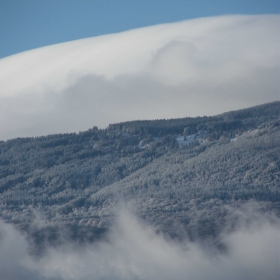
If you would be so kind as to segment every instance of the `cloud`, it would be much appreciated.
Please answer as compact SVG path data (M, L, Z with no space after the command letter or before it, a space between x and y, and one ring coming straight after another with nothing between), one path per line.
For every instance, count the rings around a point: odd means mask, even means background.
M32 280L39 279L39 275L35 270L31 270L25 267L24 263L24 259L28 257L28 245L24 237L17 231L15 229L12 225L7 224L0 220L0 263L1 279L8 279L15 280L24 279L28 279Z
M268 218L258 214L254 218L249 214L240 210L239 215L247 219L247 226L241 221L238 228L234 231L222 234L220 238L227 248L226 252L221 252L215 247L210 245L206 246L198 243L192 243L186 240L181 242L167 240L155 231L155 229L137 218L127 210L121 209L118 214L115 223L106 239L92 244L82 244L66 243L58 247L48 249L42 257L36 259L28 254L28 245L24 238L14 228L2 222L0 226L1 239L0 244L1 275L7 275L6 279L22 279L24 274L29 279L55 280L74 279L78 280L97 279L151 279L155 280L160 279L205 279L209 280L230 279L268 279L272 280L279 279L280 274L279 269L280 230L279 222L268 222Z
M1 91L0 96L0 140L21 136L35 136L53 133L70 132L84 130L96 125L104 128L110 123L139 119L155 119L217 114L230 110L234 110L272 101L279 100L279 89L280 57L278 31L280 19L279 15L267 15L263 16L228 16L199 19L138 29L116 34L81 40L47 47L23 53L0 60Z

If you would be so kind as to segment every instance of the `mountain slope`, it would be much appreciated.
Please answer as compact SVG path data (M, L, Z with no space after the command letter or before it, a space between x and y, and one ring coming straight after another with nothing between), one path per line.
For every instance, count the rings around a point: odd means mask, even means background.
M179 238L183 237L206 239L215 237L230 224L234 226L235 218L232 209L246 208L248 203L264 213L274 213L277 217L280 212L280 119L280 102L274 102L255 107L210 117L128 122L110 125L107 129L99 129L95 127L85 132L69 134L62 134L33 138L18 138L0 143L0 208L1 218L16 225L29 235L34 242L41 244L45 241L54 244L63 237L83 241L103 237L105 231L109 229L114 217L114 210L120 203L128 206L138 215L168 236ZM44 221L42 226L35 223L38 219ZM69 231L60 230L66 227Z

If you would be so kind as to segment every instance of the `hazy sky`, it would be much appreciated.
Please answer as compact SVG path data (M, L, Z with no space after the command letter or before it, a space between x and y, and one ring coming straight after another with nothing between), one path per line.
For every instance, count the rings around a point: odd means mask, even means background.
M238 0L232 1L214 0L111 0L6 0L0 0L0 58L27 50L61 42L117 32L161 23L165 23L201 17L231 14L278 14L280 11L280 0Z

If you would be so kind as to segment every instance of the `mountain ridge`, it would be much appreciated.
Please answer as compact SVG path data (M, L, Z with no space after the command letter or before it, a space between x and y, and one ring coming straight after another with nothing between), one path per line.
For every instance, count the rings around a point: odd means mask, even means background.
M128 205L140 217L150 223L167 236L174 238L182 238L201 239L214 238L223 230L227 220L233 219L230 209L244 208L249 203L264 212L280 217L280 142L280 101L271 103L209 117L185 118L180 119L127 122L109 125L105 130L95 127L84 132L15 139L0 142L0 195L1 219L14 224L29 236L38 246L46 243L55 244L62 238L68 238L82 242L104 237L114 218L114 209L121 203ZM39 218L45 222L43 227L35 226L34 221ZM69 229L60 231L65 227Z

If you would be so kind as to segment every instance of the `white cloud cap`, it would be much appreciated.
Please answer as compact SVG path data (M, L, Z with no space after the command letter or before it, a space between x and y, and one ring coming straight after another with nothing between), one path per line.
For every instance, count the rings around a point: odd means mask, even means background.
M84 130L95 125L105 127L110 123L138 119L170 118L203 115L210 115L272 101L279 100L280 41L279 37L280 15L263 15L261 16L228 16L198 19L143 28L120 33L59 44L33 50L8 57L0 60L0 139Z

